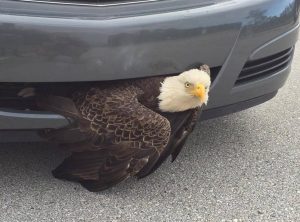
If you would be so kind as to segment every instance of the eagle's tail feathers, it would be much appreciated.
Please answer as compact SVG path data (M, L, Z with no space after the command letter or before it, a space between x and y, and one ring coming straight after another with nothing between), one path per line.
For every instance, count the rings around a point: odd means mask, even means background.
M53 171L53 176L59 179L62 179L79 182L84 187L90 191L97 192L109 188L130 177L130 173L127 167L129 165L129 161L121 161L114 162L113 167L108 160L106 155L100 151L95 152L91 151L87 152L77 153L73 153L71 156L64 160L64 162Z
M171 155L172 155L171 163L172 161L173 163L183 148L184 145L190 132L186 131L185 130L182 134L181 138L178 140L174 147L175 147L175 148Z

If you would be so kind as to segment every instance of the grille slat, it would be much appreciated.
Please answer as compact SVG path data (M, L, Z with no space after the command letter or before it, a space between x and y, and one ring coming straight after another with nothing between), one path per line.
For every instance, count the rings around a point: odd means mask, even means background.
M25 88L32 87L36 89L36 91L42 94L45 93L64 96L69 96L75 91L81 88L93 87L93 86L97 87L101 82L68 82L46 83L47 82L41 83L0 83L0 108L6 108L20 110L32 110L37 111L39 110L36 106L34 98L32 97L27 98L19 97L18 94L21 90ZM210 67L212 82L216 78L222 66ZM190 68L195 68L201 65L196 65ZM175 74L175 73L171 75L178 75L179 73ZM118 81L123 81L121 80L115 80Z
M243 69L243 72L257 68L263 67L269 65L271 65L269 64L277 61L281 59L282 58L289 57L291 55L292 49L289 49L289 50L283 53L281 54L283 55L279 55L273 58L269 58L269 59L265 61L261 61L257 64L251 64L250 62L245 65Z
M274 63L270 64L270 66L263 68L265 69L259 70L249 70L245 72L243 70L239 78L239 80L246 78L251 77L255 75L259 75L265 72L267 72L271 70L275 69L282 66L284 64L288 63L289 59L290 61L291 56L287 56L289 57L283 59L283 61L276 61L276 63Z
M239 84L247 82L259 78L263 78L273 74L283 69L288 66L292 58L293 54L293 48L290 48L270 56L261 59L250 61L247 62L241 72L235 84Z

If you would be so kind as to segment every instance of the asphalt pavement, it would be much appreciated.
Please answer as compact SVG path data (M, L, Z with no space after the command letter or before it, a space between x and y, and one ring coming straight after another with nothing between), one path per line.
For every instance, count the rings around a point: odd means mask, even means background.
M130 179L113 188L100 193L90 193L76 183L65 182L52 178L50 171L59 164L66 155L56 147L42 143L36 143L0 144L0 222L18 221L22 222L63 221L213 221L300 221L300 65L300 44L298 44L295 55L292 72L286 84L274 99L256 107L232 115L202 122L197 127L175 163L166 162L157 172L142 180Z

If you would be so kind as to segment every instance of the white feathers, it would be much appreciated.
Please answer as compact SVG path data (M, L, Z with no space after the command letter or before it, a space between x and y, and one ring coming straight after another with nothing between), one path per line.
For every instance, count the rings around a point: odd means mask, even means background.
M208 100L208 93L211 82L210 77L207 73L201 70L195 69L191 69L193 70L186 71L177 76L167 77L162 84L160 90L160 95L158 96L159 102L159 107L161 111L168 112L178 112L183 111L201 106L204 103L206 104ZM188 92L185 86L186 82L190 83L194 85L201 83L206 87L205 98L203 103L201 102L199 98Z
M187 71L186 71L177 76L179 79L180 80L185 82L188 81L188 82L196 84L197 83L201 83L206 86L210 86L211 82L210 77L205 71L197 69L192 69Z

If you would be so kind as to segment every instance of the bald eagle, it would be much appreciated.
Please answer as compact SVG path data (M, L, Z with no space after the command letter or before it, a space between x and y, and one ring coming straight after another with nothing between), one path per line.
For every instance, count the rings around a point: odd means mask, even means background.
M206 64L197 69L188 70L176 76L154 77L144 79L126 80L100 83L94 87L79 89L69 97L49 95L37 98L37 104L44 109L58 113L72 120L72 124L66 128L43 130L42 135L50 141L57 142L73 153L61 163L52 173L56 178L79 182L90 191L100 191L108 188L132 176L144 177L156 170L167 157L171 155L173 162L181 150L188 136L192 131L204 105L208 100L208 94L211 82L209 69Z

